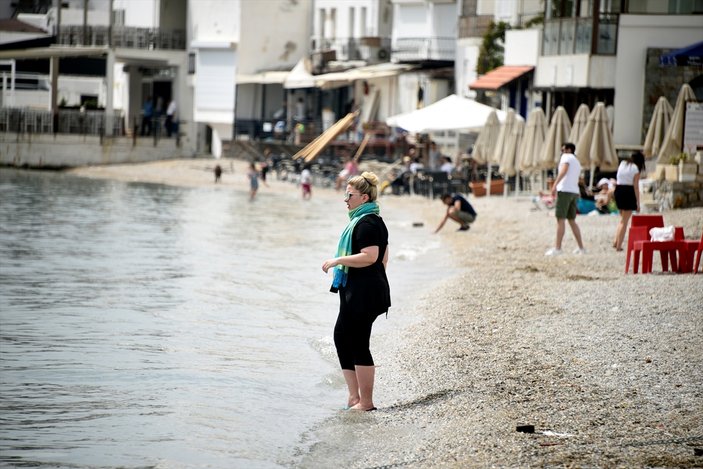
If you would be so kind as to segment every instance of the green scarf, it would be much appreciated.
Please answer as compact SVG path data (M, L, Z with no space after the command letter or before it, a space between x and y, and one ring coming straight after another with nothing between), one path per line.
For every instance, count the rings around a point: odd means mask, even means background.
M335 258L336 257L348 256L352 254L352 235L355 227L360 219L369 214L374 214L378 215L380 211L378 204L375 202L367 202L348 212L350 221L341 234ZM346 286L349 268L340 264L335 267L333 274L333 282L330 291L337 293L340 286Z

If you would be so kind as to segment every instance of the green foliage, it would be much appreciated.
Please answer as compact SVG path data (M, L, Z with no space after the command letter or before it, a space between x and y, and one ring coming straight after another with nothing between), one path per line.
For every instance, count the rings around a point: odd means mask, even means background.
M511 28L509 24L501 21L497 24L493 22L490 23L488 31L484 34L482 43L480 48L477 66L476 70L478 75L482 75L502 65L503 65L504 53L505 32Z
M685 163L687 160L689 156L687 153L683 152L676 155L671 156L670 159L669 164L677 165L680 161L681 162Z

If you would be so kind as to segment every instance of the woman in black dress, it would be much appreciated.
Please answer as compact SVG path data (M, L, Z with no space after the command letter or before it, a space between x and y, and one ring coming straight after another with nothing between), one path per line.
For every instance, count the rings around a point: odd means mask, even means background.
M375 410L373 392L375 369L369 346L372 325L378 315L386 313L391 304L389 284L386 275L386 267L388 259L388 231L379 213L377 198L378 177L373 173L365 172L348 180L345 196L350 221L341 235L336 257L326 260L322 266L324 273L334 267L334 278L331 291L340 294L340 309L334 332L335 346L349 393L347 405L349 409L365 411Z

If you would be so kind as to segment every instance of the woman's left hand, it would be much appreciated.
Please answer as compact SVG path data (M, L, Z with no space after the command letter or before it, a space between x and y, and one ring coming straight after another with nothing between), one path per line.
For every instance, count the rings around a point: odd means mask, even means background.
M325 261L322 266L322 270L326 273L327 273L329 269L334 267L338 265L339 264L338 259L339 258L333 258Z

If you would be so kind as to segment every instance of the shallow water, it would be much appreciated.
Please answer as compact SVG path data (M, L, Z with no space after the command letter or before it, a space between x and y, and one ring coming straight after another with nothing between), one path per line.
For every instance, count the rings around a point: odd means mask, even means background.
M321 197L302 203L296 189L287 194L262 193L252 204L244 192L214 186L197 189L85 179L63 174L0 169L0 463L5 465L51 467L286 467L295 453L306 450L301 435L314 424L335 413L344 396L331 338L337 305L337 296L327 293L330 279L319 270L323 259L331 256L346 218L342 202ZM393 317L393 311L403 311L426 279L436 279L443 272L439 242L414 229L398 208L383 212L391 234L391 260L389 269L394 305L389 320L377 325L375 335L390 327L401 327L406 318Z

